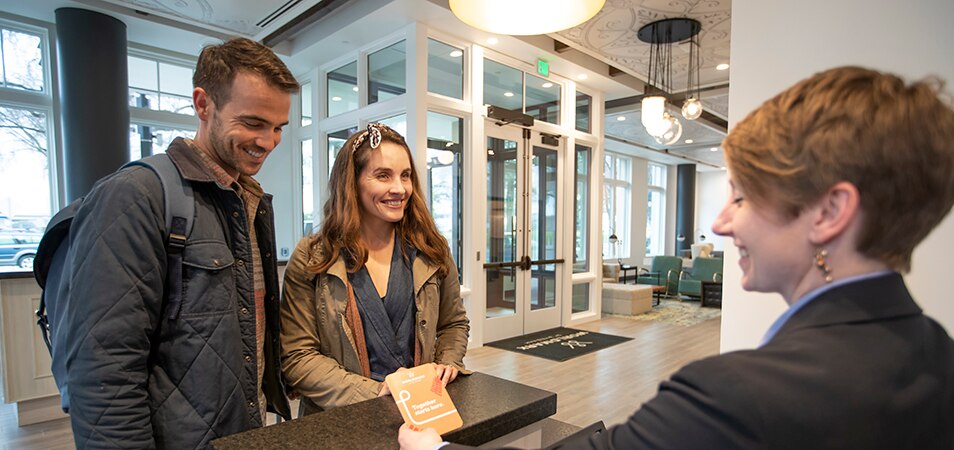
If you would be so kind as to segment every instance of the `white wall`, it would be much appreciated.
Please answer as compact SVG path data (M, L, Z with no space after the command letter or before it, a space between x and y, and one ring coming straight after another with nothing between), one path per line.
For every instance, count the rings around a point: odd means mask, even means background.
M804 0L796 2L765 2L761 0L733 0L729 128L765 100L799 80L826 68L853 64L894 72L910 79L936 74L954 84L954 28L950 23L954 15L954 2L946 0L893 1L883 0ZM764 332L786 307L779 296L748 293L741 291L737 249L727 245L721 346L722 352L756 346ZM943 324L950 334L954 329L954 307L949 288L950 254L954 252L954 218L950 215L914 253L913 272L906 277L908 286L924 310Z
M715 235L712 230L712 224L726 202L728 194L727 172L722 170L714 171L698 172L696 182L696 208L695 227L706 236L706 241L714 244L715 250L724 250L725 246L732 244L721 237Z
M302 195L295 195L293 191L296 185L295 180L301 178L300 151L295 151L294 147L298 142L290 134L285 136L280 144L268 157L261 170L255 177L262 185L265 191L273 196L274 217L276 230L276 243L277 259L282 260L287 260L297 244L297 240L301 236L302 218L294 211L300 211L300 207L296 208L293 202Z

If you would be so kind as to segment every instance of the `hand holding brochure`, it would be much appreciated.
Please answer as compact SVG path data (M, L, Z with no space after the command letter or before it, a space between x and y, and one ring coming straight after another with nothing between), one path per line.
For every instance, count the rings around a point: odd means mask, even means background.
M437 373L434 363L429 363L417 367L392 373L385 378L394 399L406 423L419 428L434 428L440 435L460 427L463 423L459 414Z

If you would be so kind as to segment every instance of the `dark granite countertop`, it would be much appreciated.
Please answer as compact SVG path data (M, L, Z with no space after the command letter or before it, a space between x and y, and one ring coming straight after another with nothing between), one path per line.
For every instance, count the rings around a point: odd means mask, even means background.
M9 279L24 279L28 278L33 279L35 274L30 270L21 270L14 269L6 271L0 272L0 280Z
M219 450L236 449L314 449L397 449L397 430L404 423L392 397L383 397L335 409L283 423L221 438L212 442L212 447ZM556 394L482 373L474 373L468 376L462 376L446 387L465 424L444 436L447 441L471 445L479 445L544 419L556 413Z

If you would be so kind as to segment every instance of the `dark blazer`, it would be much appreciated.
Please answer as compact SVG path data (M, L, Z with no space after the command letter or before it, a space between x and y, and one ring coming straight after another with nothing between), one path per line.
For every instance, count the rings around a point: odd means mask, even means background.
M627 421L594 437L564 443L560 448L627 449L657 448L682 449L770 448L775 449L954 449L954 342L939 324L922 314L897 273L837 287L821 295L790 318L769 343L759 349L733 352L704 359L687 365L662 384L656 397L643 405Z

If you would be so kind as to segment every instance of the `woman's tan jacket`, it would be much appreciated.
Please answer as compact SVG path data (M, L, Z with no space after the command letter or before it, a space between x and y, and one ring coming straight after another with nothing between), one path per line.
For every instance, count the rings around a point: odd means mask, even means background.
M288 385L302 395L302 413L307 414L375 398L381 390L381 383L364 376L368 364L363 332L354 333L354 327L349 326L348 314L357 317L351 293L352 310L347 312L350 284L346 284L346 267L340 258L323 274L308 273L304 268L317 260L313 237L307 237L298 244L286 268L281 309L282 370ZM412 269L416 304L415 363L420 364L431 362L448 365L464 370L463 359L468 344L469 322L462 302L456 265L450 260L447 276L438 278L437 268L426 263L423 258L415 258Z

